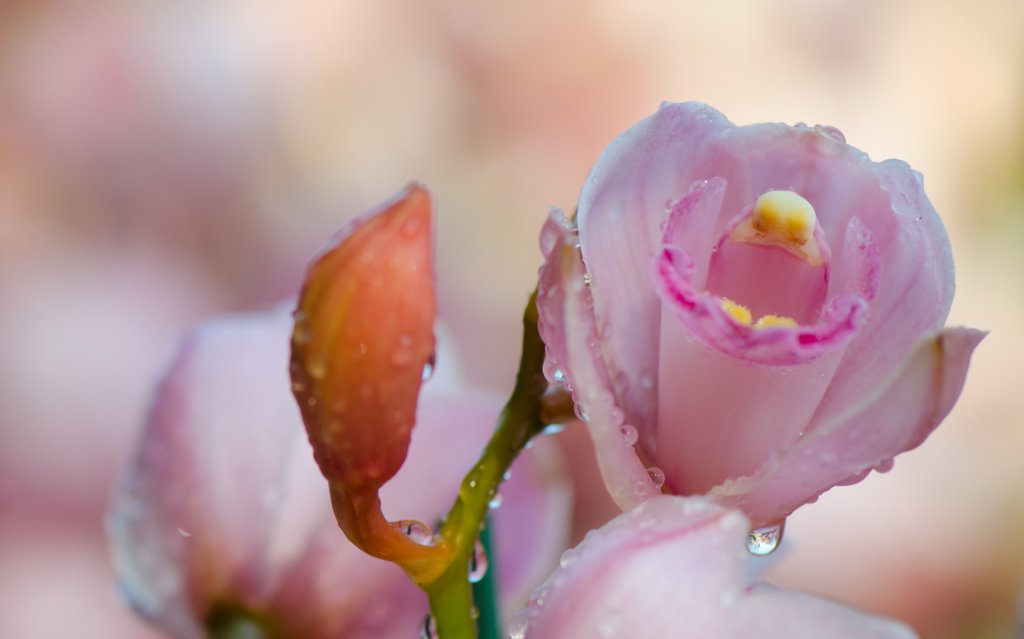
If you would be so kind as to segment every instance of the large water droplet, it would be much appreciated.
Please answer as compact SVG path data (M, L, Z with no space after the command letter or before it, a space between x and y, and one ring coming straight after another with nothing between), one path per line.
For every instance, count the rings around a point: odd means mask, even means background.
M785 521L751 530L748 535L747 544L748 551L752 554L758 556L765 556L770 554L776 550L782 539L784 531Z
M469 563L469 570L468 579L470 583L476 583L482 580L486 574L488 567L488 559L484 548L480 541L477 541L474 546L474 550Z
M427 524L417 520L402 520L395 523L405 535L418 544L428 546L433 545L434 539L433 532Z
M637 430L634 426L627 424L623 424L619 429L624 441L628 446L632 446L638 441L639 435Z
M434 618L428 614L424 619L424 620L420 627L420 633L419 635L420 639L439 639L439 636Z

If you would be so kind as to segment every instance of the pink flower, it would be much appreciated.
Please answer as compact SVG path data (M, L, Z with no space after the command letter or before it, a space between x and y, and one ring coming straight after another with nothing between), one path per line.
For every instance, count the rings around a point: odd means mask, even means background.
M542 233L541 332L548 346L548 378L567 381L589 425L605 481L617 504L626 510L661 490L678 494L708 494L743 509L755 525L775 523L832 486L857 482L873 469L887 470L896 454L918 446L948 413L961 390L971 352L984 335L972 329L942 329L954 293L950 245L938 217L923 192L921 177L901 161L872 162L831 127L771 124L736 127L709 106L670 103L619 137L604 151L582 190L575 226L557 212Z
M174 637L197 638L232 627L241 635L255 628L280 636L316 639L414 637L427 612L426 597L395 564L369 557L350 543L336 525L325 480L314 462L289 385L288 362L291 319L283 309L272 313L221 319L199 328L186 342L160 388L134 459L116 490L108 519L108 529L119 586L137 612ZM501 405L500 397L467 391L445 359L436 375L424 385L407 462L381 493L387 515L431 523L451 505L463 473L471 466L491 431ZM521 456L503 488L503 506L495 512L495 533L501 552L494 558L507 605L521 605L529 588L549 571L568 534L569 493L557 452L540 444Z
M562 556L561 567L531 595L530 607L511 618L510 635L513 639L568 639L602 637L632 637L801 639L827 637L834 639L908 639L916 636L906 625L861 613L828 601L797 592L780 589L750 580L745 540L749 522L740 512L722 507L707 499L660 496L610 521Z

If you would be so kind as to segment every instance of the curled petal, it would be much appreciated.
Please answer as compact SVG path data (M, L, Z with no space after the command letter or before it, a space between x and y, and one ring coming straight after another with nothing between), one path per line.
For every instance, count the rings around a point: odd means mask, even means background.
M753 476L727 482L710 492L727 503L742 507L756 524L779 520L832 486L860 481L871 469L888 467L895 455L918 446L950 411L963 386L971 354L985 334L976 329L949 329L920 343L902 367L857 406L840 415L820 415L805 437L789 450L771 459Z
M585 284L583 265L575 245L575 234L570 228L559 225L562 229L559 240L552 245L541 273L539 300L545 300L540 311L539 329L547 347L550 366L571 371L564 379L573 388L573 397L580 415L588 424L588 429L594 442L600 469L613 500L624 509L631 508L659 491L639 458L627 433L622 410L618 406L600 356L590 345L597 343L592 312L588 301L589 291Z
M618 636L738 639L757 636L762 638L909 639L915 635L902 624L866 615L811 596L750 583L746 566L750 559L746 552L747 520L737 511L728 510L706 499L659 496L606 524L563 556L560 568L532 594L530 606L513 619L510 635L528 639L610 637Z

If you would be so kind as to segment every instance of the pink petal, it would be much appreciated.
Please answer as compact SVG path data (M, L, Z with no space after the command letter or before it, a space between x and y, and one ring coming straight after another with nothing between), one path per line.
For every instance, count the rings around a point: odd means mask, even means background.
M770 364L749 361L719 347L711 346L696 338L689 327L681 323L675 306L666 303L661 326L662 359L659 374L657 448L654 454L655 463L665 472L668 486L677 494L701 494L731 477L747 475L757 470L772 451L785 449L798 440L815 409L843 352L841 344L808 360L792 359ZM795 329L751 329L752 339L765 340L759 347L765 352L790 356L801 347L793 345ZM721 307L716 304L711 308L721 313Z
M636 438L627 436L632 426L624 423L623 411L616 405L610 382L598 354L591 346L597 344L593 314L589 302L590 290L585 284L583 266L577 249L574 229L550 221L545 231L555 236L544 243L549 253L540 275L538 304L543 303L540 308L539 327L547 348L549 377L561 377L550 369L564 370L565 380L571 387L579 416L587 423L603 478L614 501L625 511L659 491L633 448Z
M658 112L626 131L606 148L591 171L579 198L578 222L584 262L594 284L592 291L597 333L603 337L603 358L615 393L625 410L627 421L645 433L654 422L655 390L637 382L654 376L657 369L660 304L649 281L650 258L662 241L661 223L666 219L666 204L685 197L694 181L735 174L734 170L725 168L708 146L715 136L733 126L717 111L699 103L663 104ZM702 241L701 232L688 237L679 232L673 241L682 248L697 251Z
M818 412L819 417L845 411L855 404L892 370L908 357L922 335L933 333L942 327L951 303L954 289L953 266L950 245L940 220L924 193L920 176L900 160L889 160L869 167L869 174L879 185L857 214L876 242L877 257L869 258L879 266L875 278L881 282L871 303L869 320L850 345Z
M749 583L746 566L750 559L745 549L748 521L737 511L728 510L705 499L659 496L609 522L563 556L560 568L532 594L530 607L513 618L509 635L526 639L611 637L746 638L755 636L767 639L800 637L861 638L908 638L914 635L903 625L862 614L809 596Z
M950 411L962 388L972 352L984 336L979 330L946 329L939 335L921 342L901 368L858 405L841 414L828 416L790 450L771 460L752 477L728 482L710 492L725 503L741 507L756 524L780 520L801 505L810 501L832 486L860 481L871 469L887 467L895 455L918 446Z

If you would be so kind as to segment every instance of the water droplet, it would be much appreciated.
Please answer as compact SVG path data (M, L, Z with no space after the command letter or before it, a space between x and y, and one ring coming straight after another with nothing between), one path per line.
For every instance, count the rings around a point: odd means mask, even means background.
M651 491L651 487L647 482L643 481L637 481L634 486L633 493L639 498L643 499L649 496Z
M177 531L181 537L186 538L188 538L192 536L192 534L186 530L178 526Z
M305 390L305 386L303 382L298 380L292 381L292 389L293 393L300 393Z
M620 432L625 442L628 446L632 446L638 441L639 435L637 430L633 425L625 424L620 427Z
M400 520L395 525L407 536L412 540L420 545L431 546L434 540L433 532L427 524L417 520Z
M640 382L641 386L645 389L649 389L653 388L654 384L654 379L652 375L648 374L641 375Z
M306 322L296 322L293 334L293 342L298 345L301 346L309 342L310 336L310 331Z
M499 491L494 494L488 503L488 507L493 510L494 509L498 509L502 505L503 499L503 494Z
M306 369L308 373L313 379L318 380L322 379L326 376L328 360L325 354L320 352L309 353L309 355L306 360Z
M436 365L436 354L432 353L425 364L422 373L422 380L425 381L429 380L432 376L434 372Z
M646 469L652 481L656 487L660 489L664 485L665 481L665 474L660 468L656 467L650 467Z
M408 365L412 359L412 350L405 348L401 348L394 352L391 359L393 365L397 368L402 368Z
M588 287L591 286L591 277L589 273L585 273L583 276L583 282L584 286Z
M548 435L555 435L563 432L564 428L564 424L550 424L545 426L541 432L541 434Z
M560 568L566 568L576 561L578 553L575 549L571 548L564 551L560 558L559 562Z
M565 372L560 368L556 368L553 372L551 378L552 376L553 381L560 383L565 382L566 378Z
M830 138L841 143L845 143L846 141L844 134L836 127L828 125L818 125L816 128L820 133L825 135Z
M469 570L468 579L470 583L477 583L483 579L486 574L488 567L488 559L484 547L478 540L474 546L474 550L469 563Z
M435 621L432 616L428 614L424 620L420 627L420 633L419 635L420 639L438 639L439 637Z
M309 407L315 407L317 404L317 399L315 396L311 396L307 398L306 402Z
M765 556L770 554L776 550L782 539L784 531L785 521L754 529L749 532L747 542L747 548L750 554L758 556Z
M522 610L513 615L509 621L508 632L510 639L525 639L530 624L531 616L529 610Z

